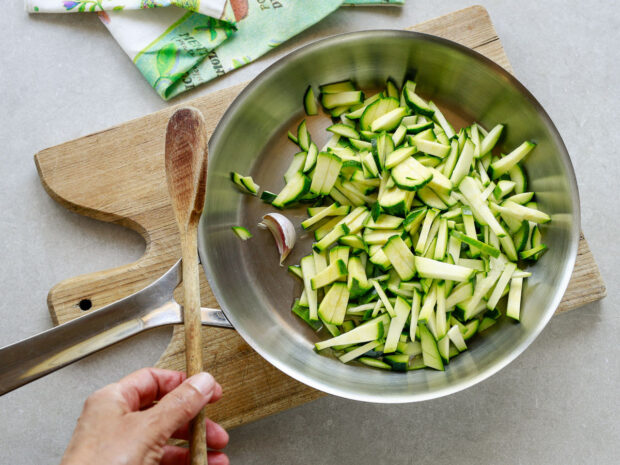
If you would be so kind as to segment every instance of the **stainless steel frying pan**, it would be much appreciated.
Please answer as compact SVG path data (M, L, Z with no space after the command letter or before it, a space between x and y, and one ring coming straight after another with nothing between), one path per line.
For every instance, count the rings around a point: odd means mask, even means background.
M411 402L442 396L471 386L499 370L519 355L537 336L554 313L567 286L576 256L580 228L578 189L568 153L553 123L537 101L518 81L496 64L469 49L439 38L418 33L395 31L367 31L331 37L301 48L277 62L255 78L231 105L212 136L205 209L199 231L199 251L211 288L232 324L245 340L268 361L292 377L322 391L347 398L377 402ZM245 173L249 171L262 188L277 192L283 185L282 174L296 148L286 140L286 131L302 117L301 97L306 87L351 78L362 88L379 88L390 75L398 81L417 70L417 90L452 111L452 116L475 120L489 128L501 121L508 126L502 150L513 148L526 139L537 141L539 146L524 163L541 208L552 215L553 221L542 231L551 249L535 267L524 294L524 311L520 325L504 321L473 342L471 349L453 360L444 372L422 370L401 374L347 365L313 352L312 345L318 338L305 324L290 313L291 302L300 292L299 283L280 267L269 234L256 231L254 240L241 243L230 233L230 225L253 226L269 208L255 199L235 194L229 185L228 174L231 170ZM310 250L308 239L295 246L295 254L288 261L295 263ZM305 216L302 209L286 213L295 221ZM323 132L311 127L312 136L317 138Z
M534 97L505 70L477 53L449 41L418 33L395 31L368 31L332 37L313 43L281 59L254 79L227 110L211 139L206 203L199 230L199 252L211 287L227 318L244 339L269 362L298 380L323 391L352 399L377 402L413 402L438 397L466 388L490 376L513 360L536 338L555 311L568 284L576 256L580 229L578 188L568 153L553 123ZM405 373L392 373L347 365L313 352L313 343L320 338L290 312L291 303L300 292L300 285L278 263L277 254L270 234L254 227L270 207L253 198L239 194L230 186L229 171L250 172L262 188L277 191L283 186L282 175L296 149L286 138L286 132L302 118L301 99L306 86L353 78L362 88L379 88L390 75L398 81L416 72L419 92L437 102L455 123L475 120L488 127L502 121L508 126L502 148L508 149L527 139L536 140L539 146L524 163L541 208L550 213L553 220L542 232L551 249L533 269L524 294L524 309L520 325L503 320L471 344L471 349L453 360L444 372L421 370ZM171 291L179 280L174 268L159 281L138 294L42 334L0 350L0 395L114 342L151 327L180 322L180 307L173 301ZM310 238L298 229L299 241L287 262L295 263L310 250ZM254 239L242 243L229 231L232 225L244 225L254 232ZM309 129L319 143L329 121L315 122ZM229 324L220 312L204 309L203 319ZM305 215L303 209L284 212L297 224ZM85 327L91 328L83 337L75 336Z

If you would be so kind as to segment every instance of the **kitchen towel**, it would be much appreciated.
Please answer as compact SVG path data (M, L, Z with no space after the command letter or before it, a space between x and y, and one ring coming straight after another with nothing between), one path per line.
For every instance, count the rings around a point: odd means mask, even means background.
M395 6L399 6L404 4L406 0L345 0L343 4L345 6L391 6L389 5Z
M68 13L106 11L116 11L157 8L162 7L176 6L200 13L209 16L220 19L225 7L226 0L25 0L25 4L27 12L52 13Z
M67 0L25 0L26 11L31 12L50 13L77 12L118 11L136 9L146 9L172 6L176 6L217 18L222 19L221 15L224 10L226 0ZM403 5L405 0L344 0L343 6L370 5Z
M26 9L30 12L84 12L97 11L99 17L148 82L163 99L167 100L210 80L249 63L283 42L319 21L342 5L344 1L349 4L402 4L404 0L206 0L26 0Z

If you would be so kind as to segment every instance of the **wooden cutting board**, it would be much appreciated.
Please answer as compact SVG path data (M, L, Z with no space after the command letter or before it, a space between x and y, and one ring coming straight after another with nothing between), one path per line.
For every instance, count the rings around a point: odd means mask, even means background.
M163 144L166 124L175 107L170 108L42 151L35 155L35 162L43 184L50 195L70 210L104 221L119 223L140 233L148 244L144 256L136 262L117 268L68 279L54 286L49 293L48 304L54 324L60 324L82 315L79 302L89 300L92 304L91 311L140 290L168 269L181 255L177 228L169 202L164 173ZM312 400L324 395L283 374L261 358L232 330L204 327L204 337L208 343L203 352L205 366L223 386L226 395L223 400L209 407L209 416L227 427L234 427ZM511 72L510 65L486 10L478 5L419 24L409 29L433 34L458 42L485 55ZM569 310L604 297L607 291L586 241L582 235L574 272L558 312ZM203 111L210 135L229 104L246 84L241 84L186 102ZM176 327L169 346L156 364L160 367L184 371L184 342L182 328ZM217 307L217 303L203 275L201 285L203 306Z

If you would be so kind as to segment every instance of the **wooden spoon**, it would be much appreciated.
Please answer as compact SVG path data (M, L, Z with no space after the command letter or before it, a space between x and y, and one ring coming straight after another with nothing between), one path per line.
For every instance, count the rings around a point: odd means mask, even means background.
M180 231L182 251L182 272L184 296L183 315L185 334L187 377L203 371L202 352L199 275L197 247L197 228L203 206L205 196L207 165L207 139L204 118L199 110L192 108L183 108L176 111L169 120L166 133L165 150L165 164L167 184L175 215ZM190 452L192 465L207 465L207 453L205 419L205 408L190 423Z

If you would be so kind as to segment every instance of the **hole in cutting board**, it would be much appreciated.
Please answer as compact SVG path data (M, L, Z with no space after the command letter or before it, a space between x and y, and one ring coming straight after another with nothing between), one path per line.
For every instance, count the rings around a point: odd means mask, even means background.
M89 299L82 299L78 304L81 310L84 311L90 310L92 307L92 301Z

